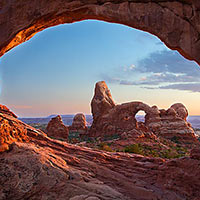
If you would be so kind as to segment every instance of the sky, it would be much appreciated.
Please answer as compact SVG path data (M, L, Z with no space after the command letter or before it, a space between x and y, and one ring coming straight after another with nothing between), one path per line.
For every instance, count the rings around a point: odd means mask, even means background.
M125 26L117 24L93 20L89 20L70 24L61 25L47 29L37 34L31 39L13 49L0 58L0 103L6 105L20 117L45 117L52 114L74 114L80 112L90 115L90 103L93 96L95 84L98 81L104 80L110 89L114 100L117 104L133 101L141 101L151 106L156 105L160 108L166 109L174 103L179 102L184 104L189 111L189 115L200 115L200 68L195 62L186 60L177 51L173 51L169 49L156 37L148 33Z

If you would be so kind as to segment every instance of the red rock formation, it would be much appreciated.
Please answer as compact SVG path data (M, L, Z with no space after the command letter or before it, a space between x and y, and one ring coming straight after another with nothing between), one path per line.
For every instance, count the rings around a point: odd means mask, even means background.
M87 130L87 124L85 115L81 113L79 113L75 115L73 119L72 125L69 127L70 131L79 132L81 134L86 134Z
M95 93L91 103L91 109L94 121L98 119L98 117L102 116L103 114L108 112L110 110L115 106L115 104L113 100L110 92L105 82L106 81L99 81L101 82L97 82L95 88Z
M10 111L9 110L6 106L0 105L0 152L3 152L9 150L13 142L20 141L18 142L28 141L30 140L27 134L37 134L35 135L42 134L46 135L45 134L39 131L24 123L17 119L15 114Z
M9 115L14 117L17 118L17 116L12 112L4 105L0 105L0 113Z
M151 120L149 116L150 121L146 124L149 128L152 131L156 134L160 136L164 137L168 139L172 139L178 142L185 142L189 143L197 142L197 138L195 136L194 131L191 126L189 122L188 123L186 119L188 115L188 112L184 105L180 103L177 103L173 105L167 110L162 109L157 113L156 120L154 120L155 115Z
M93 199L98 200L102 199L107 200L115 199L120 200L128 200L132 199L139 200L145 200L156 199L165 200L170 199L184 200L188 199L193 200L197 200L200 195L200 169L199 150L192 151L190 157L170 160L166 160L158 158L151 158L133 154L119 153L107 153L73 145L67 143L62 141L51 139L44 134L27 125L10 115L5 114L1 114L0 149L1 147L0 166L0 200L33 199L54 199L59 200L66 199L73 200L80 199L89 200ZM8 144L9 149L2 149L2 144Z
M117 153L106 153L101 151L97 151L87 148L80 147L56 140L51 139L42 135L38 136L34 135L30 136L31 141L21 143L17 142L13 143L12 148L9 152L1 153L0 178L0 196L2 200L26 199L55 199L59 200L66 199L72 200L77 199L81 199L88 200L93 199L97 200L102 199L109 200L113 199L122 200L145 200L156 199L165 200L170 199L183 200L187 199L194 200L198 199L200 195L200 181L199 183L200 175L199 168L200 164L199 160L191 158L185 158L169 160L165 160L158 158L149 158L133 154Z
M47 126L46 131L48 136L58 139L62 139L66 140L68 139L69 131L68 127L64 125L64 124L60 115L59 115L55 117L50 120Z
M190 124L186 120L188 114L187 110L183 104L179 103L173 105L167 110L160 110L155 106L151 107L141 102L132 102L119 105L115 105L112 99L111 94L107 87L105 82L100 82L96 84L94 97L91 104L92 108L92 112L94 120L90 130L90 136L101 136L118 134L119 135L126 133L127 135L131 134L138 137L145 133L155 134L163 137L169 139L175 139L178 141L196 142L198 141ZM135 115L141 110L146 113L145 119L145 123L142 128L138 124ZM111 107L108 100L112 100L112 105ZM107 96L107 92L105 91L109 91L109 99ZM102 94L97 93L97 87L99 92L100 90Z
M176 0L172 1L168 0L164 1L157 1L147 0L143 1L139 0L130 1L126 0L117 0L91 1L87 0L83 1L75 0L74 1L68 0L51 0L47 1L43 0L28 0L24 1L14 0L7 1L5 0L1 0L0 5L0 56L12 48L29 39L35 35L38 32L49 27L65 23L70 23L87 19L95 19L118 23L149 32L159 37L169 48L177 50L184 56L189 59L192 59L200 63L200 42L199 38L200 32L199 23L200 19L199 15L200 5L199 0Z

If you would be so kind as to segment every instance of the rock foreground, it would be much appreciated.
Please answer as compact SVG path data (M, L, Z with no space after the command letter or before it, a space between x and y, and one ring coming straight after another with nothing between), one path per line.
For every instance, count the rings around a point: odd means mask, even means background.
M37 199L46 199L93 200L109 200L113 199L122 200L149 200L151 199L170 200L174 199L179 200L198 200L200 196L200 156L199 149L192 150L191 157L184 157L179 159L167 160L159 158L151 158L133 154L119 153L107 153L100 151L95 151L89 148L81 147L49 138L46 134L42 133L23 123L16 118L9 114L1 113L0 118L1 120L0 145L7 144L8 148L1 152L0 157L0 200Z

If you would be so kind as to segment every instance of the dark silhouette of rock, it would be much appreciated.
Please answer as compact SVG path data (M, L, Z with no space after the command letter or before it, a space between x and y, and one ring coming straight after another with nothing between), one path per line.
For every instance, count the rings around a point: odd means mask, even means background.
M126 103L119 105L115 105L110 92L105 82L98 82L95 89L95 93L91 103L93 118L94 118L93 123L90 130L90 136L102 136L118 134L119 135L124 134L125 131L128 134L133 133L133 136L141 137L139 136L145 133L156 134L157 136L161 136L168 139L173 139L177 141L197 142L198 141L190 124L186 120L188 114L187 110L183 104L179 103L173 105L167 110L162 109L160 110L155 106L151 107L146 104L142 102L134 102ZM146 113L145 117L145 121L141 128L136 120L135 116L139 111L143 111Z
M69 131L68 127L64 125L64 124L60 115L59 115L55 117L50 120L47 126L46 131L48 136L58 139L62 139L66 140L68 139Z
M178 50L185 58L192 59L200 63L200 59L199 20L199 15L200 5L198 0L191 0L157 1L147 0L143 1L139 0L130 1L126 0L115 1L115 0L94 1L84 0L86 1L57 0L53 1L35 0L33 4L32 0L21 1L13 0L8 1L2 0L0 4L1 13L0 18L0 30L4 30L0 32L0 56L14 47L34 36L38 32L55 25L74 22L87 19L95 19L127 25L131 27L146 31L155 35L161 39L170 49Z

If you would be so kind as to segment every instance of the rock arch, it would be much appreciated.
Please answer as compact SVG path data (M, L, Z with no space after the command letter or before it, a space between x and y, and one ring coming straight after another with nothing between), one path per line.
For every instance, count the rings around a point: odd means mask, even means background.
M199 0L143 0L145 1L137 0L83 0L25 0L27 1L19 0L1 0L0 5L0 56L19 44L24 42L34 36L38 32L55 25L66 23L70 23L82 20L91 19L103 20L109 22L113 22L123 24L135 28L146 31L155 35L161 39L169 48L176 50L189 60L194 60L200 65L200 4Z
M90 135L93 136L99 136L119 134L120 135L126 132L134 131L138 128L138 124L136 119L135 116L138 112L142 110L146 113L145 119L145 123L150 123L151 116L154 115L155 111L155 108L148 105L142 102L137 101L116 105L112 97L111 93L106 84L105 81L100 81L98 82L97 82L95 87L95 91L91 104L91 108L93 117L93 121L92 126L90 129ZM155 113L159 115L159 112Z
M91 127L89 131L89 136L102 137L112 135L124 136L139 137L146 135L148 136L154 134L169 139L176 137L180 140L184 141L196 142L197 140L194 134L194 131L191 126L187 121L188 112L185 106L181 103L176 103L172 105L168 110L160 109L156 106L150 106L142 102L136 101L121 104L117 106L113 101L111 93L108 87L104 81L101 81L96 83L94 96L92 100L91 106L92 110L93 118L94 119ZM138 123L135 116L139 111L143 111L146 113L145 117L145 121L143 124L142 122Z
M142 102L139 102L135 101L133 102L126 103L116 106L116 114L114 115L118 116L118 123L119 123L125 127L121 127L123 128L127 128L127 124L132 124L132 127L128 128L130 129L137 128L137 124L136 115L139 111L144 111L146 115L145 118L145 123L146 121L146 116L150 115L152 113L151 108L150 106Z

